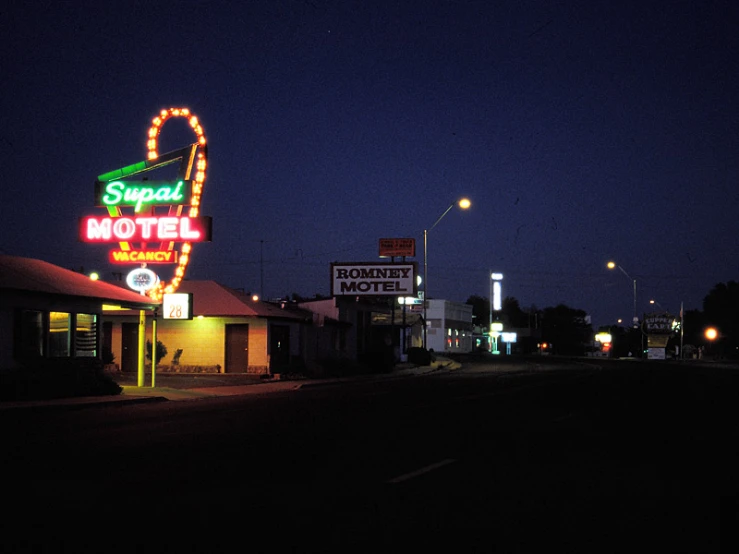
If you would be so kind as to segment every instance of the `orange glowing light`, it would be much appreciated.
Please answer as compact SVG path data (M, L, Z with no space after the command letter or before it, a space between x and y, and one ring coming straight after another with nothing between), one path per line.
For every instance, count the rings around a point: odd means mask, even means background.
M193 191L188 216L192 218L197 216L199 212L200 198L206 177L207 159L207 143L203 129L199 119L186 108L174 108L164 109L152 120L152 125L148 131L146 144L148 152L147 159L153 160L159 157L158 148L158 137L162 127L167 120L173 117L185 117L196 136L199 147L195 166L197 170L193 182ZM157 286L148 291L148 295L154 299L161 301L165 292L170 293L175 292L185 274L186 268L192 255L181 255L179 259L174 278L168 284L160 282ZM191 253L191 242L185 242L182 246L181 250L183 254Z

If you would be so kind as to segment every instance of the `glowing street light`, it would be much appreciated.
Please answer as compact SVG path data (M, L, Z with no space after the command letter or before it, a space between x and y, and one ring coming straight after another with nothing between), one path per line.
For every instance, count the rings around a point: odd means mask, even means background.
M637 284L636 279L632 279L632 277L625 271L623 267L619 265L612 261L607 262L607 268L611 270L617 268L631 281L633 281L633 324L635 327L638 326L638 321L636 305L637 307Z
M427 306L429 298L428 291L427 268L427 238L428 232L432 230L456 204L460 209L467 210L471 205L471 201L466 198L462 198L452 203L448 207L434 223L431 227L423 230L424 246L424 272L423 276L424 290L423 317L423 348L427 349Z

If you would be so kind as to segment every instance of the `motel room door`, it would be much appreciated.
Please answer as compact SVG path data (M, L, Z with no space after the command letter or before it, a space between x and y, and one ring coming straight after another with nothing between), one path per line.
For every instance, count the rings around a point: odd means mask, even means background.
M270 337L269 341L270 347L270 372L276 372L287 371L290 364L290 327L286 325L270 325Z
M138 323L122 323L122 343L121 366L121 371L126 372L138 372Z
M226 348L225 373L246 373L248 368L248 336L249 324L226 324Z

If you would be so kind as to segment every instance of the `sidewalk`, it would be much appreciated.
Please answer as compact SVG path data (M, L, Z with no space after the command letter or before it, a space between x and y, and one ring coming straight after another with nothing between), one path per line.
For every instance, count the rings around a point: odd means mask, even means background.
M78 409L86 407L124 403L138 403L195 400L202 398L256 394L266 394L283 391L296 390L307 387L328 386L351 382L358 382L421 375L437 371L458 369L462 365L449 359L440 357L429 366L413 366L409 364L399 364L392 373L318 379L305 379L269 381L256 381L251 384L242 384L204 387L200 388L143 387L122 385L123 392L119 395L94 396L39 400L0 402L0 413L18 410L29 409L36 411L66 409Z

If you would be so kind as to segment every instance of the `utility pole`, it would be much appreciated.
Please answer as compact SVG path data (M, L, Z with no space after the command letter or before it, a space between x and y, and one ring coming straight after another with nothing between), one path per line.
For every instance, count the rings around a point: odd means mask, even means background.
M260 240L260 298L264 301L264 288L263 290L264 282L263 258L263 246L264 240Z

